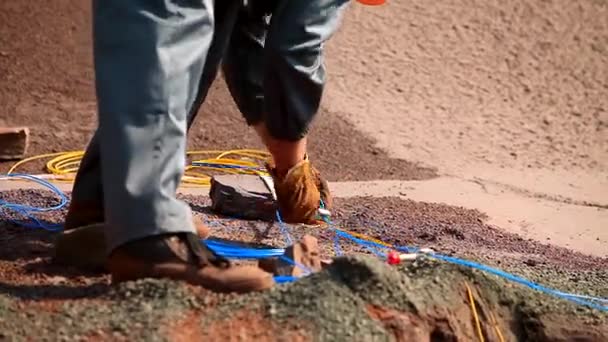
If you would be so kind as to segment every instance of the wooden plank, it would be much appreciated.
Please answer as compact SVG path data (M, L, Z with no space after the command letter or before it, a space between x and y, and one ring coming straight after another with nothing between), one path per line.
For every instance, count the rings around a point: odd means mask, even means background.
M26 155L29 145L29 128L25 127L0 127L0 160L11 160L22 159Z

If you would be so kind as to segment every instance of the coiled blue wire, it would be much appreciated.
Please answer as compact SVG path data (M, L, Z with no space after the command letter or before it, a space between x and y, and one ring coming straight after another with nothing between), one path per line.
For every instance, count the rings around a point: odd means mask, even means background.
M285 250L280 248L249 248L228 243L211 240L201 240L206 246L219 255L228 259L243 259L256 260L277 257L284 261L302 268L305 270L305 274L309 274L311 272L307 268L284 256ZM292 282L298 279L296 276L274 276L275 282L281 284Z
M35 214L60 210L66 206L68 202L68 198L62 191L46 180L26 174L7 174L0 177L6 177L24 179L35 182L47 188L60 198L60 203L54 206L44 208L8 202L0 199L0 211L8 210L12 211L33 221L33 224L28 222L9 219L9 222L28 228L35 229L42 229L54 232L61 230L64 227L60 224L48 224L43 222L33 215Z

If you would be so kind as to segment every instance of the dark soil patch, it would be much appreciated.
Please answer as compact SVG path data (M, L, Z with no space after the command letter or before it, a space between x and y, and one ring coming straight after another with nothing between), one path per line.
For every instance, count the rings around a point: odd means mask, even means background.
M274 336L282 336L289 340L427 340L431 341L476 340L476 335L464 285L468 282L473 290L486 340L496 340L496 323L507 340L536 341L570 340L575 337L590 341L606 339L607 316L585 307L575 305L477 271L437 261L422 261L391 267L376 259L370 259L368 250L345 241L340 244L343 253L360 257L338 258L328 270L268 292L243 296L214 294L204 290L168 281L143 280L112 287L105 274L93 274L52 264L52 233L23 229L3 221L0 242L0 308L0 331L9 339L44 336L50 339L131 340L135 339L187 341L196 336L219 341L234 339L278 340ZM454 207L387 198L376 200L357 198L336 201L335 225L394 243L433 247L438 251L483 262L562 290L608 298L608 273L605 260L526 240L485 225L481 213ZM276 224L254 221L242 221L210 214L207 199L186 196L196 213L206 219L213 228L213 237L280 246L287 245ZM43 191L21 190L0 193L0 199L12 202L47 206L57 203L52 194ZM334 256L332 232L323 227L289 226L294 239L306 232L318 236L325 256ZM50 222L61 222L64 212L54 212L43 217ZM527 260L538 260L532 267Z

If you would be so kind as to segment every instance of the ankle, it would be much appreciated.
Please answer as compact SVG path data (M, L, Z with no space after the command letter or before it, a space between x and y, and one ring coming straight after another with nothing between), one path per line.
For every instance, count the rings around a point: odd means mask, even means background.
M306 153L307 141L306 137L295 141L283 140L276 139L270 135L263 124L261 124L254 126L256 131L266 146L272 156L277 175L284 176L287 172L306 158Z
M278 175L282 177L286 175L292 168L299 164L305 159L306 153L284 152L281 151L273 154L273 160L275 165L275 169Z

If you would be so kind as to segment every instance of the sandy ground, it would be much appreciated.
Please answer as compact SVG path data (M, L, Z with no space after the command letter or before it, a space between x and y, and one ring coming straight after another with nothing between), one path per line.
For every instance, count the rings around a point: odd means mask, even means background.
M597 234L605 235L608 186L608 3L604 1L478 1L422 1L392 2L386 6L372 9L353 5L338 36L330 45L327 63L331 71L331 82L325 102L328 109L354 123L358 129L376 139L379 146L393 156L437 168L439 173L454 180L453 186L447 182L443 193L435 192L425 198L478 208L494 217L512 215L515 223L502 226L532 237L545 236L558 237L566 231L581 247L591 243L596 253L608 255L607 241L597 244ZM522 199L484 202L478 191L466 192L470 200L451 201L463 181L473 181L485 187L499 188L507 198ZM555 209L547 211L525 210L522 203L537 202Z
M586 173L605 183L608 169L608 50L608 4L604 1L585 0L576 2L562 0L529 2L478 1L445 1L434 3L423 1L393 2L386 6L372 9L353 5L339 36L331 43L327 63L331 71L332 83L325 102L329 109L350 119L360 128L375 137L392 155L424 162L450 174L480 173L477 168L503 170L499 173L508 173L512 170Z

